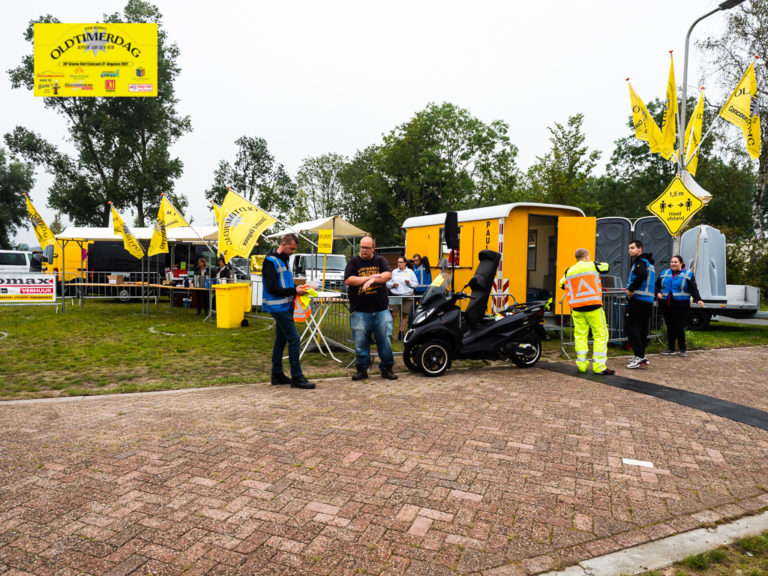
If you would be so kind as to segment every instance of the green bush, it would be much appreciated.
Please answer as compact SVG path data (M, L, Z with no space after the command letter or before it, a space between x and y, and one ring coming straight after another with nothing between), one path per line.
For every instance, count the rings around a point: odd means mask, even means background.
M726 248L727 270L727 283L732 284L745 284L759 287L761 291L761 298L764 303L768 301L768 243L751 236L750 238L742 239L727 244Z

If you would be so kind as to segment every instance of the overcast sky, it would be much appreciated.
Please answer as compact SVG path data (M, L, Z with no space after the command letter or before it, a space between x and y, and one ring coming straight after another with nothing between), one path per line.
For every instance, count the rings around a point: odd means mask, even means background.
M519 149L518 166L525 170L549 150L548 127L583 112L588 148L602 151L601 172L617 139L627 135L626 124L630 110L626 77L645 101L664 97L669 65L669 50L674 50L677 85L682 85L685 35L693 20L717 7L720 0L647 0L641 3L624 0L473 0L402 0L372 1L360 0L242 1L224 0L202 3L177 0L157 0L169 38L179 46L181 73L176 85L180 113L190 116L193 128L171 151L184 162L184 171L175 188L191 201L188 213L199 224L213 224L203 191L210 186L219 160L234 160L234 140L243 135L264 138L277 161L294 177L303 159L333 152L350 157L408 120L430 103L452 102L487 123L499 119L508 123L511 140ZM83 1L25 0L21 2L3 2L0 23L0 133L5 134L20 124L36 131L67 151L63 119L43 107L42 100L23 90L11 90L7 72L33 49L22 37L29 21L48 13L69 24L101 21L104 14L122 10L126 0ZM698 25L693 31L689 69L689 95L705 84L708 96L721 104L724 97L716 76L706 76L707 69L693 42L722 32L727 14L720 11ZM49 225L54 213L45 205L52 178L39 169L31 198ZM17 234L17 241L38 245L31 228Z

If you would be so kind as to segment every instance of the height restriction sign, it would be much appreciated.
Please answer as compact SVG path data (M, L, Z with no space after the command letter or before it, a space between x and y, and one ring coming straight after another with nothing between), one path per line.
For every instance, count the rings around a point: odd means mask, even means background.
M680 177L675 177L666 190L647 207L649 211L662 220L670 234L674 236L678 234L691 217L703 207L703 201L696 196L685 186Z

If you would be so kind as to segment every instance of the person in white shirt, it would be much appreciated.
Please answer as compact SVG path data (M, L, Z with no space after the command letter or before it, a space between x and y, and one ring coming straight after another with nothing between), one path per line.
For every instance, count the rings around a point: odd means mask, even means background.
M397 261L397 268L392 271L392 278L386 283L391 295L396 296L412 297L414 293L414 287L418 284L418 280L413 270L407 267L405 258L401 256ZM400 318L398 340L402 339L409 315L413 306L413 298L403 298L400 305L392 305L390 308L394 319L396 314L399 314Z

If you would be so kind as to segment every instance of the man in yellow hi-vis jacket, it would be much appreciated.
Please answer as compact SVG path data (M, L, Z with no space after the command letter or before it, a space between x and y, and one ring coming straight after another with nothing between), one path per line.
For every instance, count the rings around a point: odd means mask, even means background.
M571 308L574 331L577 369L582 373L586 373L589 363L588 355L589 351L588 341L590 328L593 335L593 373L603 375L610 375L616 373L606 367L608 332L602 302L602 287L599 275L608 271L608 264L592 262L588 251L582 247L575 251L576 264L567 269L560 281L560 287L566 290L566 297Z

